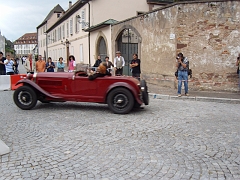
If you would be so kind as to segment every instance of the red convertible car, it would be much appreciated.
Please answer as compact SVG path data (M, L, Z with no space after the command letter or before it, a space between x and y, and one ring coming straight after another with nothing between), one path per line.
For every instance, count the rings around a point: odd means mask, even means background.
M115 113L120 114L124 114L128 113L135 107L140 107L143 103L148 106L149 100L148 93L148 89L145 81L141 79L140 83L137 79L131 77L117 76L111 76L99 77L94 80L89 80L87 74L84 72L76 72L68 73L62 72L56 73L47 73L43 73L29 74L25 79L18 81L16 85L21 84L23 85L15 90L13 97L15 104L20 108L24 110L28 110L34 108L38 100L43 103L54 102L63 102L67 101L84 102L88 102L103 103L108 104L109 109Z

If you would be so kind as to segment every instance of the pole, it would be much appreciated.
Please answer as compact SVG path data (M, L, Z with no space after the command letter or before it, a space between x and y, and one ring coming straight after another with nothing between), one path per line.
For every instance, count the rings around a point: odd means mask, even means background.
M88 38L89 44L88 42L89 48L88 46L89 50L89 67L91 63L90 60L90 30L89 30L88 34ZM88 7L89 5L88 10L89 8L89 14L88 16L89 20L88 18L89 24L89 29L90 27L90 4L88 1Z
M47 61L48 55L48 39L47 41L48 37L47 39L47 32L46 34L46 54L45 61Z

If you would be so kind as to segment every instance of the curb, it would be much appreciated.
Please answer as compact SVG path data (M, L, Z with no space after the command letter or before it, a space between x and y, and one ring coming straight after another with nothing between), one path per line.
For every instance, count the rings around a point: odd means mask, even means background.
M153 99L171 100L182 100L195 101L210 102L227 103L236 104L240 104L240 99L223 98L207 97L191 96L184 96L180 97L172 95L167 95L159 94L149 93L149 97Z

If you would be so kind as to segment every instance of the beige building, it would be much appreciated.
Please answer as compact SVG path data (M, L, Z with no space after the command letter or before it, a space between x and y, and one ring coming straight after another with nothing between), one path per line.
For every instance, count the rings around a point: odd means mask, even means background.
M103 58L108 55L112 59L112 54L111 29L111 25L117 22L149 11L166 4L167 3L158 3L147 0L130 0L132 1L124 0L119 1L117 0L113 0L109 1L105 0L92 1L86 0L78 0L75 4L69 3L69 9L60 15L56 22L52 26L47 22L38 26L38 32L39 54L43 54L44 51L56 61L59 57L63 57L65 61L69 55L74 55L78 63L80 62L93 64L98 54ZM100 27L102 31L96 32ZM42 32L46 32L45 37ZM50 17L47 21L51 21ZM55 17L54 13L51 15ZM47 43L46 44L46 36L47 37ZM56 12L56 10L52 12Z
M49 43L53 41L53 37L49 38L51 37L46 33L47 29L53 25L64 13L64 9L58 4L52 9L43 21L37 28L38 47L38 54L43 56L45 59L47 55L48 56L49 56L48 51L48 47L47 49L48 43Z

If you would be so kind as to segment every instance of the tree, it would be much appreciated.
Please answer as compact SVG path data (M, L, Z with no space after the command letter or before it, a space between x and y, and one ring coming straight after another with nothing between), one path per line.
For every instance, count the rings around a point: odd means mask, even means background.
M5 52L6 54L9 53L15 56L15 53L14 46L13 42L12 42L6 38L5 39Z

